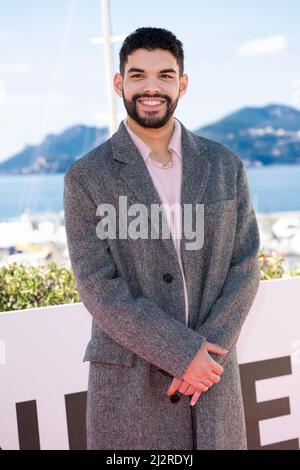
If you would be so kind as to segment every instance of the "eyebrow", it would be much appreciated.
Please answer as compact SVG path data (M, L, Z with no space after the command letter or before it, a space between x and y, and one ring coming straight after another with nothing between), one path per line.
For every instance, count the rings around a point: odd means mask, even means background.
M134 67L131 67L128 71L127 73L138 72L144 73L145 71L142 69ZM175 73L176 75L176 70L172 69L173 68L170 68L161 70L160 71L159 73Z

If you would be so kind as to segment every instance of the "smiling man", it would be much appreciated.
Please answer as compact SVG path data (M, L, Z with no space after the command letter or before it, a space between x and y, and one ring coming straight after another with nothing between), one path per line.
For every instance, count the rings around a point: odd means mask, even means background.
M72 164L66 175L64 196L66 229L70 258L81 300L92 316L92 335L83 359L90 362L87 402L87 449L217 449L246 449L246 431L236 346L240 331L256 295L259 284L259 234L243 163L237 155L221 144L192 133L174 116L178 101L187 92L188 76L184 72L184 57L182 44L171 32L164 29L147 27L138 29L125 39L120 52L120 72L114 75L115 91L123 100L127 115L111 138ZM106 203L117 210L124 195L132 208L143 205L152 218L150 206L163 204L162 218L167 221L172 237L142 236L121 237L122 214L117 217L119 236L102 238L97 235L99 207ZM203 245L195 249L188 249L188 234L182 228L186 207L192 208L192 227L198 226L199 213L196 208L204 205ZM181 207L183 212L169 210L173 205Z
M115 75L114 81L116 92L122 97L128 115L126 125L143 140L142 144L147 144L151 150L152 159L166 165L170 164L171 158L171 152L168 148L174 129L174 112L177 106L179 98L183 96L187 89L188 77L183 72L183 63L178 64L176 58L170 51L161 49L149 50L142 48L132 51L128 56L127 63L122 63L122 54L125 60L126 46L121 53L121 73ZM142 64L145 68L136 67L136 64Z

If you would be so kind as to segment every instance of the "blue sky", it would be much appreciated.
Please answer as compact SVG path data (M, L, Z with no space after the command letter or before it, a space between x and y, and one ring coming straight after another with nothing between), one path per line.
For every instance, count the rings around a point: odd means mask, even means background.
M244 106L262 106L272 103L281 103L300 108L300 36L297 31L300 15L300 4L298 0L275 1L197 0L154 0L150 2L142 0L111 0L112 33L127 35L140 26L153 26L164 27L173 31L184 44L185 56L185 71L189 76L189 88L186 95L179 102L175 115L191 130L216 120ZM59 132L69 126L80 123L104 126L103 116L107 111L106 87L102 45L92 45L89 38L102 35L101 0L0 0L0 161L23 148L27 144L35 144L42 140L46 134ZM122 42L114 44L114 72L118 71L118 53ZM122 100L117 96L118 109L121 114L124 110Z

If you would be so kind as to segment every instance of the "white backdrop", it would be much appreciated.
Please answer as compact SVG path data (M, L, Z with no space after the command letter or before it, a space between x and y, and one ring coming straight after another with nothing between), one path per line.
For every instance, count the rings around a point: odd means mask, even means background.
M87 388L88 364L81 361L90 336L91 316L81 302L76 304L24 310L0 314L0 448L8 449L30 448L30 436L23 434L29 429L32 418L32 407L24 413L24 408L18 416L16 404L33 403L36 407L36 425L39 442L37 447L44 449L84 448L82 437L82 413L80 427L76 422L76 415L68 423L65 395L75 394L75 403L81 403ZM290 448L299 449L300 427L300 277L261 282L257 296L242 330L238 344L238 356L241 372L249 448L258 448L273 444L275 449ZM81 436L76 435L76 430L81 429ZM77 393L82 397L76 402Z

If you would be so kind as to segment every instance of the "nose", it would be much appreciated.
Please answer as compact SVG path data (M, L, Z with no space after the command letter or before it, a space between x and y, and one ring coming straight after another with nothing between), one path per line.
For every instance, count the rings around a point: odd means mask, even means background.
M151 79L149 78L143 89L144 93L153 94L157 93L161 93L161 90L159 85L155 79Z

